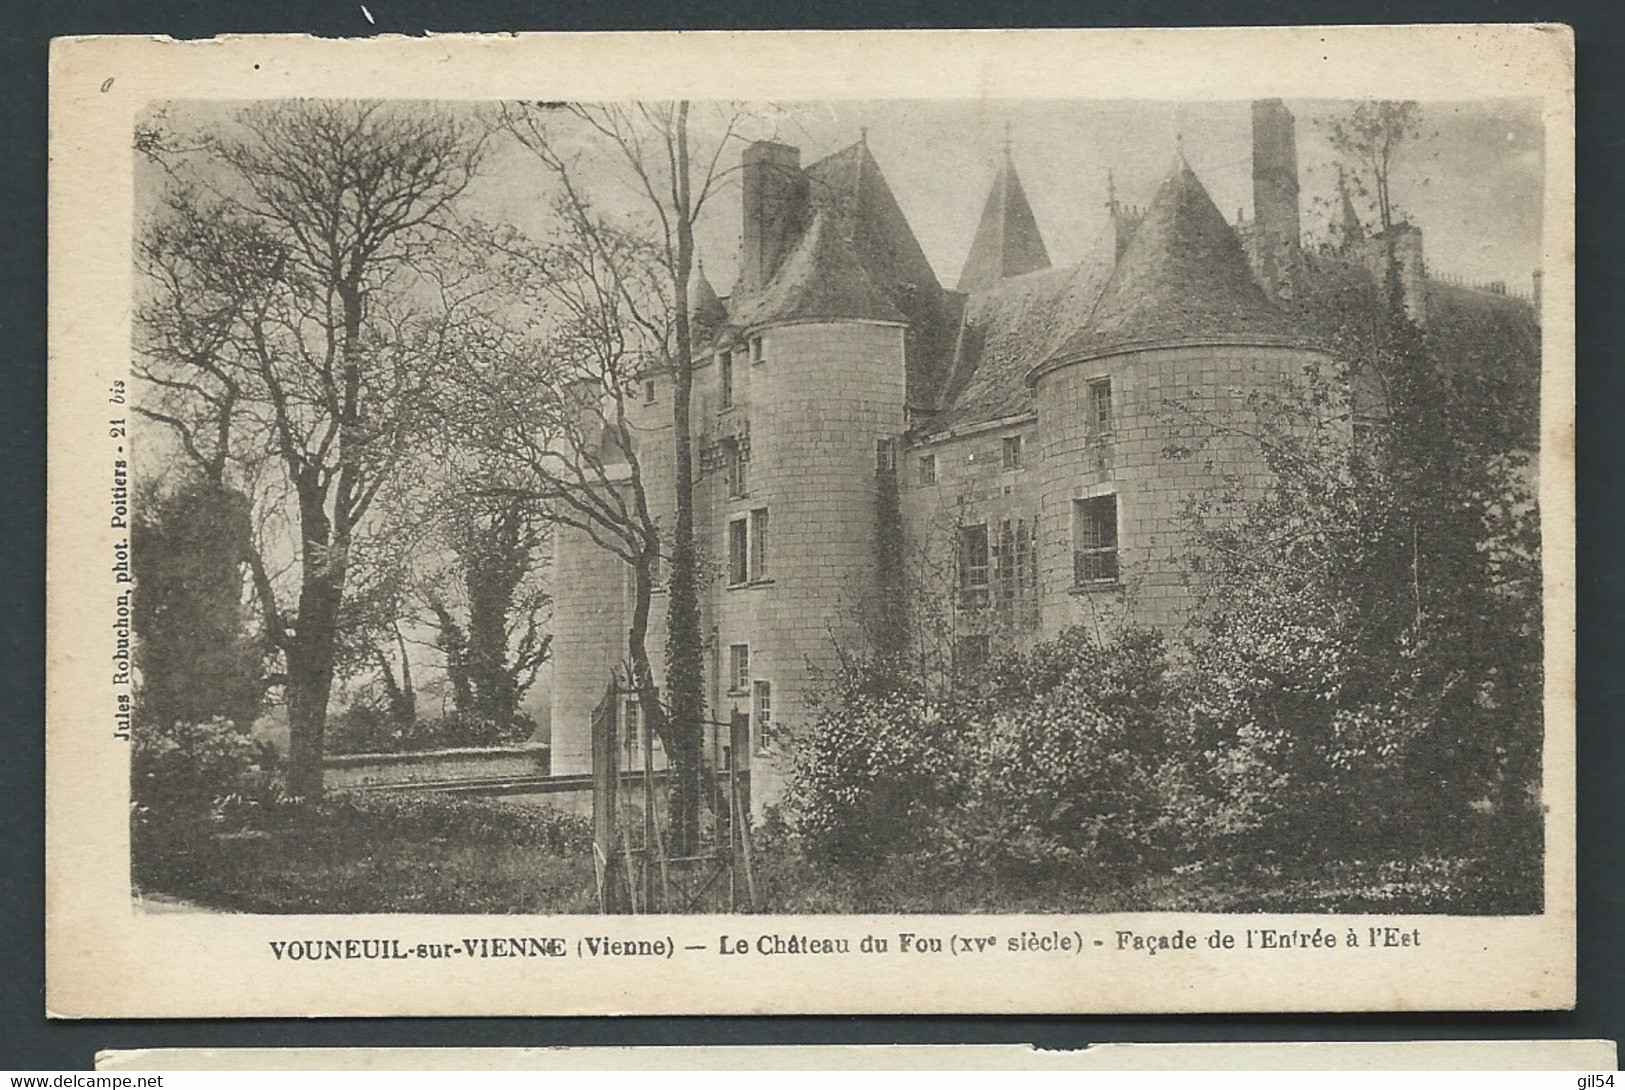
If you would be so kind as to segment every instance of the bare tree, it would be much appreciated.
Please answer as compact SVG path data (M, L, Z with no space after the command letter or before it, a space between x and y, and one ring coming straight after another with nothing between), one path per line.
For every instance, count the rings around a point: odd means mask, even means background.
M493 276L512 291L513 306L457 326L443 361L451 381L441 402L442 456L456 468L464 487L482 503L544 513L550 522L579 531L627 565L633 578L633 610L627 633L627 657L647 721L664 733L670 727L655 695L647 639L652 597L662 552L660 530L651 501L639 434L628 410L637 383L659 351L645 324L627 315L631 305L647 307L660 286L658 267L645 242L601 222L581 219L567 203L560 207L560 236L543 246L510 231L497 232L487 247L502 263ZM471 651L464 633L441 628L460 645L461 663ZM474 679L465 676L471 701Z
M137 143L167 173L162 206L144 226L139 253L150 291L141 311L138 372L152 392L139 411L170 429L188 458L222 472L229 462L257 482L269 525L292 538L292 595L281 593L277 554L264 541L249 559L267 638L284 659L290 732L289 785L295 796L321 796L323 740L353 552L365 536L375 502L406 456L428 398L426 358L434 356L459 301L424 285L423 274L480 162L484 138L477 123L418 106L302 101L251 106L183 146L175 134L148 129Z
M667 682L670 716L662 716L662 739L679 777L673 803L677 850L690 852L698 841L704 743L704 671L698 595L699 561L694 534L694 459L690 410L693 380L693 335L688 307L689 285L695 262L694 231L699 218L728 175L720 162L741 118L736 113L720 116L715 140L702 150L692 130L690 103L515 105L503 110L503 126L543 164L557 182L570 215L583 230L581 239L611 267L608 236L598 230L571 137L584 131L608 156L645 210L648 253L665 280L651 301L640 300L629 283L621 285L621 318L638 324L649 344L653 362L672 375L675 484L668 605ZM570 135L564 136L558 115L568 118Z
M1394 171L1408 145L1414 145L1420 136L1421 110L1415 101L1385 101L1361 102L1345 115L1332 118L1323 125L1326 136L1336 151L1348 160L1356 190L1374 202L1382 232L1388 233L1396 221L1396 207L1393 201L1391 185Z

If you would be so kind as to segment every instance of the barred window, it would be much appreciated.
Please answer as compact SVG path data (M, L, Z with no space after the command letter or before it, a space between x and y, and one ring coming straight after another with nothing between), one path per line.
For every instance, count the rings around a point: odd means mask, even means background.
M1108 377L1090 381L1087 386L1088 406L1088 418L1095 434L1105 434L1111 432L1113 427L1112 380Z
M1074 501L1074 583L1079 586L1115 582L1119 576L1118 557L1117 503L1115 494Z
M962 595L967 606L978 606L987 604L989 577L989 544L986 524L972 525L959 528L959 578Z
M772 696L771 683L766 680L755 680L753 687L754 716L758 748L765 749L772 745L774 738L774 724L772 716Z
M769 512L767 508L760 508L752 511L750 517L750 578L755 581L767 578Z
M641 745L641 706L639 698L635 693L626 697L624 708L624 730L625 744L629 752L635 752Z

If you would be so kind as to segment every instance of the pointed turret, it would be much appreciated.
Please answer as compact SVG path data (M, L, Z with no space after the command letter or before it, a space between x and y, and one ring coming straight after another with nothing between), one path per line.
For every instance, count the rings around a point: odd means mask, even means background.
M1254 279L1240 241L1182 156L1170 176L1162 185L1107 283L1088 325L1050 357L1056 363L1138 347L1195 342L1291 343L1293 327L1265 296Z
M692 338L696 343L708 340L727 320L726 308L706 276L703 261L697 261L689 286L689 312Z
M957 286L960 292L972 292L986 287L999 280L1050 267L1050 260L1033 213L1014 165L1010 147L1007 141L1003 158L990 190L975 237Z

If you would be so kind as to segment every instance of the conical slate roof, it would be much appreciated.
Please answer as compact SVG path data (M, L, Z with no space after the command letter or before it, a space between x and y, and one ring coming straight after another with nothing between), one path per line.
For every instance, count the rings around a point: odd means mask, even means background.
M1050 261L1035 218L1007 147L986 202L978 228L957 286L960 292L975 292L1002 279L1048 268Z
M823 213L836 233L849 244L876 286L891 295L899 291L936 293L941 285L866 142L860 141L806 167L810 213Z
M1087 325L1061 345L1046 362L1061 362L1137 347L1190 342L1239 343L1298 343L1302 340L1287 316L1273 306L1256 283L1240 241L1182 156L1173 173L1165 180L1106 285Z
M727 319L726 308L705 274L703 262L697 262L689 286L689 313L693 337L697 340L704 339L723 325Z
M903 322L903 315L872 281L848 243L833 226L828 212L819 210L797 246L762 292L740 302L732 317L735 325L743 327L790 320L851 319Z

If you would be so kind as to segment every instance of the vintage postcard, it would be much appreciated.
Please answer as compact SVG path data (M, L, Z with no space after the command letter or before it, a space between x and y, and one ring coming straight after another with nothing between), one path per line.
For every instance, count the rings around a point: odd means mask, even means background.
M474 1014L1285 1011L1566 1008L1574 1001L1573 41L1561 26L1167 31L561 35L354 40L93 38L58 41L52 59L47 1008L56 1017Z

